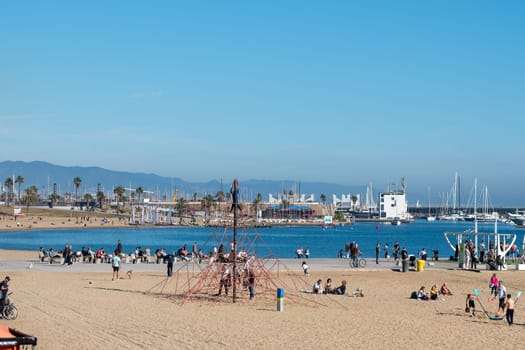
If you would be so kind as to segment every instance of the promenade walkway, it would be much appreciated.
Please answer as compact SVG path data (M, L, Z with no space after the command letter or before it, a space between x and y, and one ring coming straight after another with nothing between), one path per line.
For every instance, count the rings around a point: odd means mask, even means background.
M86 263L75 263L71 265L51 264L47 262L41 263L37 257L38 252L35 252L35 259L16 259L4 260L0 259L0 269L4 271L13 271L28 270L54 272L107 272L111 271L111 264L106 263L100 264ZM377 270L385 270L400 269L400 265L396 265L392 259L380 259L377 265L374 258L367 259L367 264L365 268L350 268L348 259L325 258L313 259L311 258L306 260L312 273L317 270L326 271L346 270L356 272L361 272ZM121 270L125 271L131 269L137 272L143 271L148 272L166 272L166 264L146 263L135 264L127 263L122 265ZM428 261L425 267L426 270L437 269L452 269L457 268L457 263L452 262L448 261ZM302 271L301 263L304 259L279 259L280 264L289 270L294 271ZM174 264L174 271L184 263L179 261ZM267 264L272 265L273 261L269 260ZM412 266L411 270L416 270Z

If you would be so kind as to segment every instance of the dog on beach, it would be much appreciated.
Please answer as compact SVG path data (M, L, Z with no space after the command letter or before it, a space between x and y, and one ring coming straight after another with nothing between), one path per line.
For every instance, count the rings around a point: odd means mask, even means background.
M128 279L131 279L132 277L132 270L128 270L127 273Z

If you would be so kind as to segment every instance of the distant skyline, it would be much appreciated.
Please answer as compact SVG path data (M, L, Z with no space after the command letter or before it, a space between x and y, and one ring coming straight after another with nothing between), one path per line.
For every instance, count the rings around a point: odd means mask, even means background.
M95 1L85 2L53 1L0 2L0 137L2 144L0 160L44 161L63 166L98 166L113 170L150 173L194 181L232 178L331 182L346 185L365 185L371 181L378 190L406 178L409 189L425 194L429 186L434 203L440 192L449 191L457 171L465 188L470 188L476 176L479 188L487 184L494 205L506 205L510 199L525 198L523 150L524 111L525 5L522 1L446 1L432 2L410 1L271 1L259 2Z

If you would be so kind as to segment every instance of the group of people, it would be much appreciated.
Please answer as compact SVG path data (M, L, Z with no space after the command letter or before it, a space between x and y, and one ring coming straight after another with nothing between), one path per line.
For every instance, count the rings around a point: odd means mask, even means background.
M447 283L443 283L439 289L436 284L433 284L427 293L425 286L421 286L417 293L413 292L411 297L418 300L434 300L443 299L442 296L449 296L453 295L450 288L448 287Z
M312 287L312 293L317 294L327 294L344 295L346 292L346 287L347 283L346 280L342 280L340 285L336 287L335 288L332 284L332 280L331 278L327 278L326 282L323 286L323 281L320 279L317 280Z
M525 255L520 256L519 250L516 244L509 246L508 242L505 245L501 244L499 251L508 251L507 256L497 253L497 248L492 241L489 241L488 250L485 244L485 240L482 239L477 248L475 244L472 240L465 240L463 244L464 246L464 250L463 254L465 265L464 263L465 268L477 269L477 263L486 263L490 266L491 270L500 270L504 268L505 257L507 257L515 261L516 259L520 258L519 262L525 262ZM457 244L454 258L458 261L459 255L459 247Z
M310 251L308 247L302 248L304 247L298 247L296 251L297 259L299 259L303 258L308 259L310 255Z
M234 282L229 264L223 264L221 269L219 285L219 289L217 295L218 296L222 295L222 291L224 288L225 295L228 296L229 288L235 282L239 284L242 283L243 290L249 290L249 299L252 300L255 298L255 290L256 278L254 270L250 268L247 262L243 266L242 270L243 274L242 278L238 271Z
M515 302L512 298L512 294L508 293L506 288L502 280L497 277L496 273L493 273L489 281L489 286L491 291L489 300L492 301L498 298L498 309L496 313L495 317L499 317L504 314L509 325L513 324L514 312L514 306ZM472 311L472 315L474 314Z

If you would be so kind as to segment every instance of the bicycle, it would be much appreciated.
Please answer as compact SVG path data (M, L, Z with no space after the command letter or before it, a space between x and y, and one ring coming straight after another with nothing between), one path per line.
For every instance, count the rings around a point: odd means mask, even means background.
M349 263L350 267L354 267L355 268L359 267L363 268L366 267L366 261L362 256L362 254L359 254L357 257L353 258L351 258Z
M5 303L2 308L1 317L2 315L3 319L10 320L14 320L18 317L18 313L19 313L17 308L14 304L10 302L8 296L12 294L12 292L9 292L5 299Z

